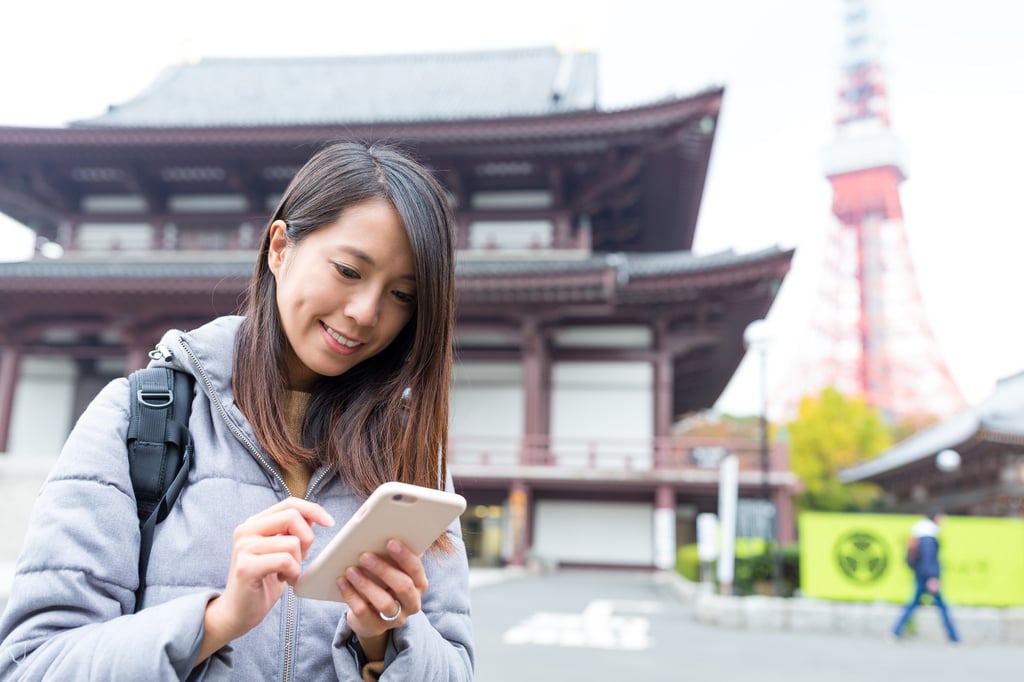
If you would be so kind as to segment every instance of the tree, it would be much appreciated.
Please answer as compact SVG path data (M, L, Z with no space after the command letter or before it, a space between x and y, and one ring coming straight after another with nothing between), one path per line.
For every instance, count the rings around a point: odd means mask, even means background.
M878 499L879 493L877 486L863 483L845 484L838 481L838 472L874 457L891 446L892 437L882 417L877 410L869 407L860 399L849 399L833 388L827 388L816 398L806 398L801 402L797 418L788 425L791 468L804 484L804 492L797 497L797 505L804 509L836 511L869 509Z

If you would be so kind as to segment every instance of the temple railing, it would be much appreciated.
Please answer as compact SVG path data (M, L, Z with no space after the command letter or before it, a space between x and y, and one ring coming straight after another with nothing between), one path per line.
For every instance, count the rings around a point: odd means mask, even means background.
M618 471L716 470L724 455L735 454L738 458L740 471L758 471L762 470L761 445L758 440L740 439L672 437L644 439L612 438L579 438L538 435L517 437L454 435L449 439L449 463L456 466L533 467ZM788 471L788 454L783 445L775 445L769 449L768 467L770 471Z

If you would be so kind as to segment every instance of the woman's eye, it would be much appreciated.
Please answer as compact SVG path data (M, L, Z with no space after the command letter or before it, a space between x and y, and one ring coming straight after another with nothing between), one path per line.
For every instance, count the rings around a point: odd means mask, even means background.
M393 294L399 301L403 303L414 304L416 300L416 296L412 294L398 290L394 290Z
M343 265L335 265L336 269L343 277L351 279L359 279L360 277L359 273L355 270L347 266Z

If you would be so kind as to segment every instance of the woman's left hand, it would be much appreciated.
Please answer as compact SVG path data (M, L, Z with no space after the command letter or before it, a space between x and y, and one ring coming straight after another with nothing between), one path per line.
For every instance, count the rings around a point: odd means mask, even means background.
M392 539L387 542L387 555L364 553L360 558L360 566L348 567L344 577L337 581L343 599L348 605L347 622L360 641L370 660L383 658L383 645L379 657L367 651L368 645L392 629L403 624L408 616L420 611L422 596L429 585L420 557L399 541Z

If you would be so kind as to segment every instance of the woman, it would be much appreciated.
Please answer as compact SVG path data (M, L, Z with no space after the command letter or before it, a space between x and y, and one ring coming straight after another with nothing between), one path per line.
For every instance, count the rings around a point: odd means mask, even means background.
M38 499L0 629L0 679L340 679L453 680L472 678L472 651L466 558L457 520L422 558L392 540L386 556L367 554L337 582L344 603L297 599L291 589L306 559L319 553L332 533L314 533L312 526L343 523L379 483L389 480L452 488L445 466L454 299L453 224L444 191L426 169L393 148L345 142L329 145L312 157L287 188L266 230L243 315L220 318L189 333L172 330L164 336L153 361L193 373L197 383L189 426L195 445L194 466L173 510L156 529L142 600L137 604L139 532L125 446L129 400L125 378L108 384L80 418Z

